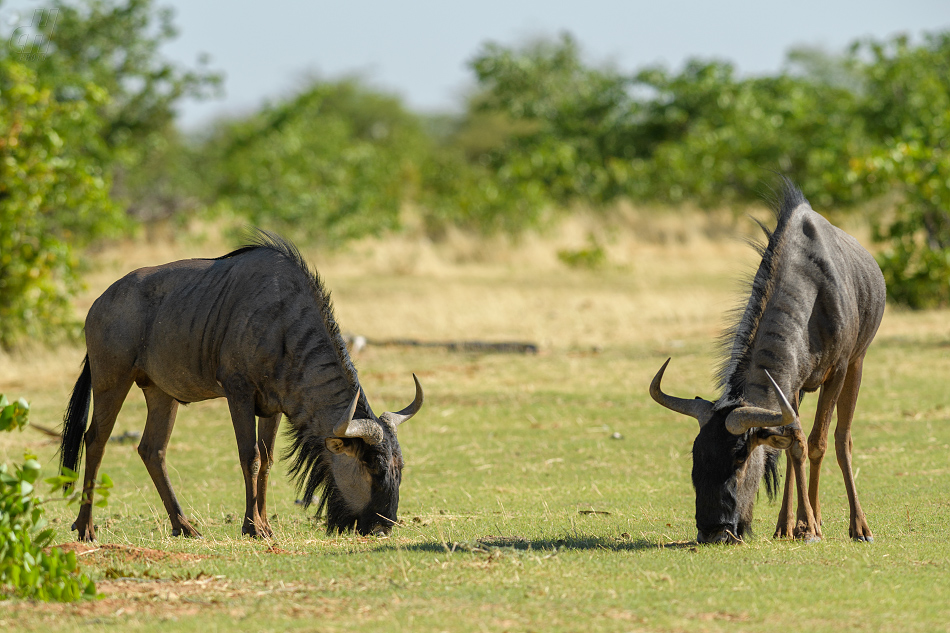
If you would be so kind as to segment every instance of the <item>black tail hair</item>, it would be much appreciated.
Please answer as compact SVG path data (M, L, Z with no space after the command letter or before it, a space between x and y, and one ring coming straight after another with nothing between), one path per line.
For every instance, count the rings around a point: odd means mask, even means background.
M80 462L83 446L83 438L86 428L92 391L91 376L88 353L83 362L81 372L73 390L64 416L60 452L60 466L76 471ZM69 484L66 489L72 488Z

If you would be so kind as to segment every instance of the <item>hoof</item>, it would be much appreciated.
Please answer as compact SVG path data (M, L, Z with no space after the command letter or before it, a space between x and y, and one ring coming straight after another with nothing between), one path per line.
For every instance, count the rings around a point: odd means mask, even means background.
M172 530L172 536L177 537L181 536L187 538L192 538L199 539L203 538L199 532L193 528L177 528Z
M262 530L242 529L242 535L257 539L268 539L273 538L273 533L269 530Z
M96 535L94 529L93 531L85 532L81 530L78 530L77 541L80 542L94 542L96 539Z
M71 526L71 531L75 531L78 532L77 537L77 541L82 542L92 542L96 540L96 526L94 526L90 529L80 529L75 522Z
M860 536L852 537L853 542L870 543L874 543L874 538L870 534L865 536Z

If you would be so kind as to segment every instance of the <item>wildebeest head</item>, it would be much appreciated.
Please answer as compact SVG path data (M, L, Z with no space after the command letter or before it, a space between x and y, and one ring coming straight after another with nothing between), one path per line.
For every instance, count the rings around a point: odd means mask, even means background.
M368 410L369 417L354 418L360 398L359 389L343 418L333 429L333 435L325 439L330 476L325 485L321 504L326 510L328 532L345 531L354 528L361 535L388 533L396 522L403 461L396 435L397 426L412 417L421 408L424 396L420 383L414 374L416 393L414 401L400 412L386 412L377 418Z
M286 454L293 459L289 474L295 478L306 507L315 499L315 494L320 493L318 513L326 511L327 533L345 532L354 529L361 535L388 533L396 522L403 461L395 429L420 410L424 397L420 383L414 374L416 393L412 404L398 412L386 412L377 417L371 410L359 387L349 406L327 435L313 434L307 424L291 428L296 437Z
M715 404L698 397L692 400L673 397L662 392L660 384L669 359L654 378L650 388L651 396L660 404L674 411L696 418L701 426L693 445L692 483L696 492L696 511L697 541L701 543L738 543L749 530L752 520L752 511L760 480L764 478L769 498L774 497L777 481L777 451L790 447L789 428L776 429L797 423L797 417L777 386L782 412L778 413L769 410L737 403L719 407Z

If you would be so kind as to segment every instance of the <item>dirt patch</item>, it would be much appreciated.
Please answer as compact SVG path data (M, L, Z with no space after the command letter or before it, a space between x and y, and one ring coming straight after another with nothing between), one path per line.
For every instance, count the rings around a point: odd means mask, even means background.
M74 542L68 542L54 547L66 552L74 552L82 563L98 565L104 563L150 563L161 562L194 561L205 559L207 556L181 552L164 551L118 544L105 544Z
M102 598L97 600L85 600L70 604L54 603L36 603L29 601L12 601L5 604L11 616L22 611L32 617L53 617L67 615L96 619L108 623L119 623L128 618L142 617L168 619L191 616L208 610L225 612L236 617L246 616L248 600L279 597L292 602L313 602L314 587L296 583L266 583L250 586L243 582L233 583L225 577L200 574L194 578L184 580L127 578L98 581L96 587ZM333 611L327 604L316 605L306 611L324 610Z

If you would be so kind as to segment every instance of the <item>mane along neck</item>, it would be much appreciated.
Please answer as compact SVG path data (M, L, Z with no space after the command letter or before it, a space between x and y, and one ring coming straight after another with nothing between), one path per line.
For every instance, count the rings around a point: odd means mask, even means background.
M786 230L796 209L808 203L801 191L787 179L783 177L783 186L772 206L776 219L775 229L771 230L756 219L766 236L766 244L750 240L750 244L759 252L762 258L757 270L748 285L749 289L748 300L733 311L734 324L727 328L720 337L720 351L723 357L716 374L717 381L721 394L718 405L723 406L738 403L742 398L750 365L754 343L764 312L774 292L777 273L783 260L783 252L786 241Z
M226 259L236 257L249 252L261 249L270 250L282 256L296 268L306 279L319 309L321 320L326 332L328 340L335 354L342 374L354 393L359 384L358 375L349 355L338 324L335 319L330 292L317 272L309 266L297 247L291 242L274 233L261 229L255 229L248 244L216 259ZM361 396L360 400L362 405L365 397Z

